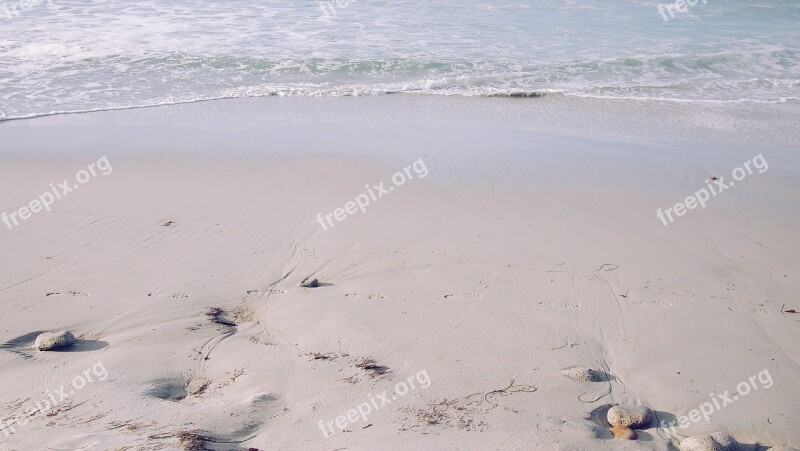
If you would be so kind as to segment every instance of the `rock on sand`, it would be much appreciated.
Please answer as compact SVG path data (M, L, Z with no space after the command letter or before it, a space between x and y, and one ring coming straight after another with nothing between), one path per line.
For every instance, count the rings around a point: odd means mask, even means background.
M636 440L638 438L638 434L634 430L627 427L619 426L614 426L610 430L616 439Z
M34 344L34 348L40 351L49 351L67 347L76 343L76 339L72 333L68 331L63 331L61 332L48 332L40 334L36 339Z
M735 439L729 435L721 432L716 432L710 434L686 438L680 444L680 451L735 451L739 449L738 444Z
M612 407L607 414L607 421L613 426L619 426L633 428L645 426L650 423L653 415L651 410L647 407L636 405L622 405Z
M318 279L314 279L310 281L304 280L301 284L301 286L307 288L315 288L319 286L319 282Z
M586 382L599 382L603 381L603 379L600 372L596 370L590 368L584 367L575 367L573 368L569 368L561 371L561 374L571 379Z

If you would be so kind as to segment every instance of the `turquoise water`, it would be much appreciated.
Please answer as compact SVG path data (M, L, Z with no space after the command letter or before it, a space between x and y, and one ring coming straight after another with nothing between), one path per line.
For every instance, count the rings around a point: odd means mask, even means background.
M745 102L785 102L800 99L800 1L699 0L683 12L659 13L659 2L631 0L441 1L274 1L50 1L34 2L27 10L16 2L0 1L0 117L21 117L60 111L78 111L163 104L226 97L281 95L317 96L370 95L405 92L433 95L481 95L538 94L685 101Z

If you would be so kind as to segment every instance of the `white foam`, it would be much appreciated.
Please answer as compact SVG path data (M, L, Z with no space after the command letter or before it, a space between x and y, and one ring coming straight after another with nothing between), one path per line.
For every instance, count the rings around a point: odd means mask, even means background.
M6 116L18 117L55 111L80 111L141 106L216 98L270 95L307 96L379 95L398 92L444 95L488 96L524 92L555 92L575 96L666 101L783 102L797 97L800 54L790 8L755 9L747 5L706 5L692 14L721 14L734 24L739 39L731 39L730 31L679 21L663 25L652 2L613 0L584 3L543 0L533 5L500 2L475 6L452 0L420 5L397 2L382 4L352 2L323 21L317 3L295 5L276 0L203 3L178 0L166 4L153 1L114 3L98 0L87 2L63 1L30 9L13 20L4 20L0 52L0 107ZM758 24L748 19L751 14L761 14ZM608 29L611 17L620 27Z

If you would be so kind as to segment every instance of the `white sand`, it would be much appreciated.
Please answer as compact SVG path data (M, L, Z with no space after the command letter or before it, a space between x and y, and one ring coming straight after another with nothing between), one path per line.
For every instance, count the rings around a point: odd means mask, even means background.
M800 445L800 323L800 315L780 311L800 308L800 210L800 132L794 129L800 114L790 107L666 105L557 99L459 99L389 96L363 99L262 99L46 118L0 124L0 211L14 211L104 155L114 171L91 181L10 231L0 224L1 371L0 415L7 421L102 361L109 378L89 382L49 413L0 437L1 449L182 449L178 433L196 430L223 443L206 443L208 449L263 450L409 449L668 450L669 430L644 429L636 442L615 441L600 420L609 404L644 404L668 422L766 369L775 384L759 388L680 432L683 436L725 431L745 445ZM702 187L710 174L724 175L761 152L769 163L769 171L755 174L666 227L654 215ZM324 232L315 216L331 212L421 157L428 171ZM417 388L326 438L318 427L424 371L431 386ZM26 334L71 329L80 340L70 352L32 353ZM562 369L583 365L609 373L610 382L579 382L562 376ZM369 358L390 371L372 378L362 359ZM319 278L319 288L298 287L304 278Z

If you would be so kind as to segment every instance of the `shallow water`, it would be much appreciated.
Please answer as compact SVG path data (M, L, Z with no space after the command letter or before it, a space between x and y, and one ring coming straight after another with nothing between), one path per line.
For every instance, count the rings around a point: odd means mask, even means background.
M0 117L20 117L58 111L86 110L151 105L225 97L280 95L320 96L373 95L400 92L453 95L539 94L690 101L775 102L796 101L800 96L800 3L793 1L699 0L684 12L675 11L673 17L656 2L633 0L444 1L428 2L359 0L350 2L220 1L100 1L55 0L37 3L27 9L10 0L0 4Z

